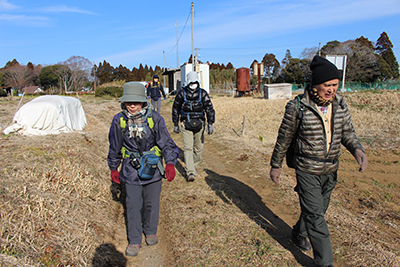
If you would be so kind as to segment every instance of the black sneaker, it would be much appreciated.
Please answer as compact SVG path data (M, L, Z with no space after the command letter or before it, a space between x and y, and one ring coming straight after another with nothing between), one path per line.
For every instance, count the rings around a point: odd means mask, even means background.
M303 237L293 232L292 233L292 239L294 244L303 251L307 251L311 250L311 245L307 239L306 237Z

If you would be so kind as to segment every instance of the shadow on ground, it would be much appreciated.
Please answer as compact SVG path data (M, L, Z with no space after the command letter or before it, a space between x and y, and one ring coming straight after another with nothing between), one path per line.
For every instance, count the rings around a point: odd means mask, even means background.
M186 179L186 174L185 167L179 162L181 161L177 161L175 167L178 172ZM178 157L183 163L184 161L184 152L179 146L178 148L179 152Z
M92 266L95 267L107 267L111 266L116 267L125 267L127 263L127 259L123 256L123 254L116 250L115 246L109 243L105 243L107 244L103 244L96 248L94 256L92 262Z
M283 247L292 253L298 263L304 266L313 266L313 259L305 254L292 243L291 238L291 232L292 228L289 226L266 206L259 195L249 186L231 177L226 176L222 176L208 169L204 169L207 174L206 181L209 186L224 202L229 204L233 203L252 220L258 224L263 229Z

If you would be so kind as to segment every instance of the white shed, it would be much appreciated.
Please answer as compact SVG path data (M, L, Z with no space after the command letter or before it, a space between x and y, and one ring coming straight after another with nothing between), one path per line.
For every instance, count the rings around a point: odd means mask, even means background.
M264 98L267 99L291 99L292 97L292 84L286 83L279 83L275 84L265 84L263 90L264 88Z
M200 81L201 81L201 85L200 86L209 93L209 65L207 64L199 64L197 65L196 66L196 71L199 75ZM186 85L186 77L187 73L193 70L192 64L187 63L189 64L182 65L181 68L181 85L184 86Z

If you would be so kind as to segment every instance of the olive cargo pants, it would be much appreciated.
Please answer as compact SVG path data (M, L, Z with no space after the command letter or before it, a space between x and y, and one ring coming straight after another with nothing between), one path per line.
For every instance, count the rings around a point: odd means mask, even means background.
M181 123L181 128L184 146L184 156L186 168L186 175L192 174L196 174L196 167L200 162L203 149L205 124L203 122L203 126L201 130L195 133L193 131L187 130L185 128L184 122Z
M313 249L314 259L315 266L327 266L333 263L333 257L332 246L330 240L330 233L324 216L329 206L331 194L337 182L337 172L327 175L313 175L297 170L296 172L297 185L295 191L299 194L301 213L299 220L293 228L293 231L301 236L309 238Z

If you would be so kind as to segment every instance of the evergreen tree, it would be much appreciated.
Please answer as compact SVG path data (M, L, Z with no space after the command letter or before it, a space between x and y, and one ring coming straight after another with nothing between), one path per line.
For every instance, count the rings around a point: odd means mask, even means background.
M358 38L354 41L357 43L368 48L372 51L374 51L374 45L369 39L362 36Z
M271 83L271 76L273 76L273 77L277 75L279 68L280 65L274 54L270 54L268 53L264 55L262 62L264 63L264 67L265 71L268 76L268 83ZM287 51L289 51L288 49Z
M228 62L227 66L226 64L226 69L234 69L234 68L231 62Z
M104 60L103 63L99 63L99 66L96 73L96 76L99 80L101 85L102 84L107 83L113 81L114 79L114 69L109 63Z
M281 68L285 68L288 63L289 63L292 58L291 53L289 49L287 49L285 55L286 56L282 59L282 63Z
M329 42L321 48L321 55L323 56L331 54L333 54L336 48L340 46L342 44L339 41L335 40L336 41L331 41Z
M142 64L143 63L140 63L137 76L138 76L137 79L138 77L138 81L144 81L145 79L145 74L146 76L145 70Z
M4 67L5 68L13 67L14 66L18 65L18 66L20 65L16 59L14 59L10 62L9 60Z
M376 45L375 50L387 63L390 67L393 74L392 78L396 79L399 78L399 64L394 54L392 49L393 45L388 36L386 32L383 32L378 39Z

